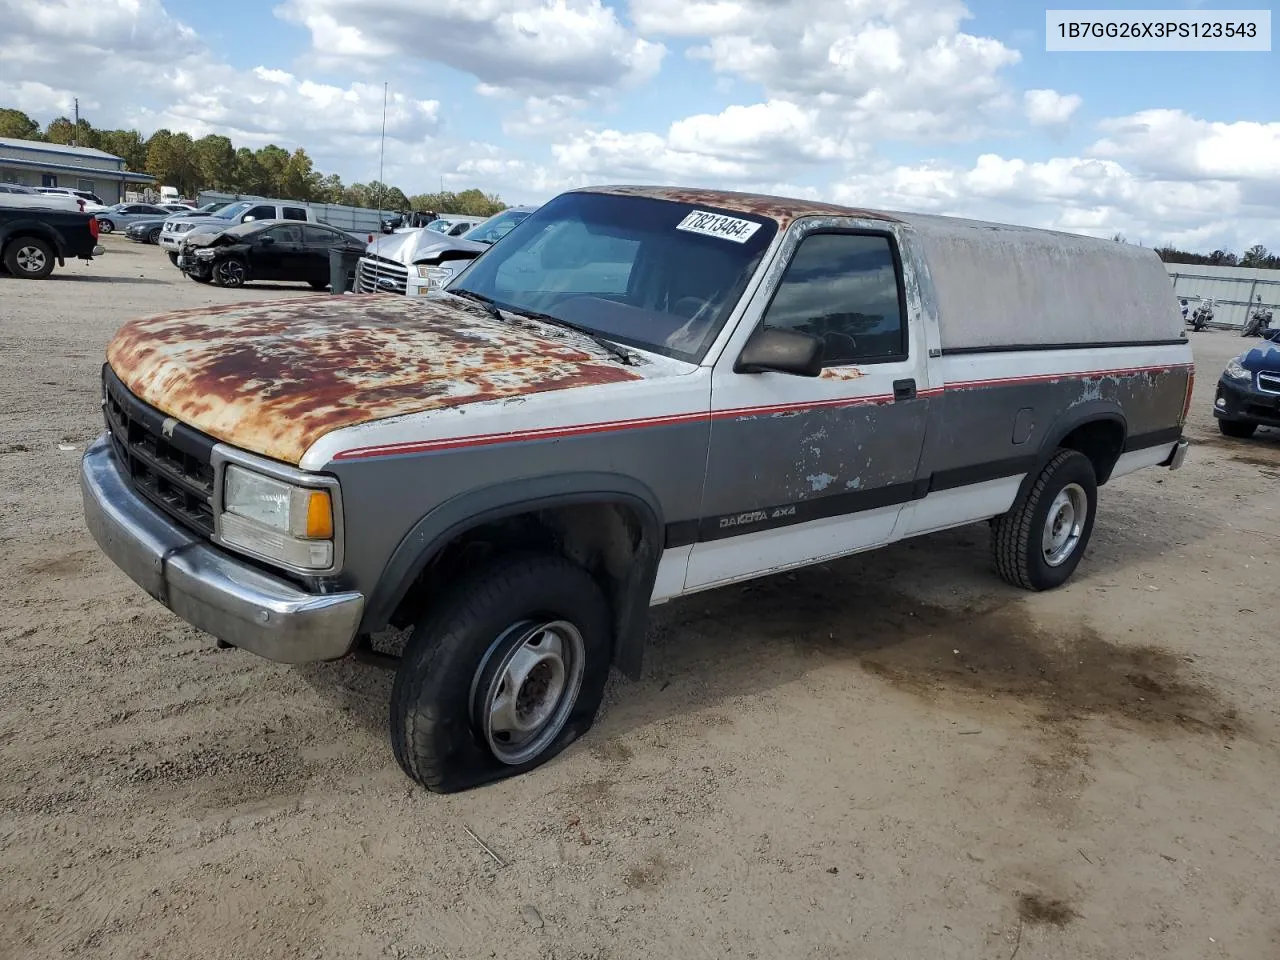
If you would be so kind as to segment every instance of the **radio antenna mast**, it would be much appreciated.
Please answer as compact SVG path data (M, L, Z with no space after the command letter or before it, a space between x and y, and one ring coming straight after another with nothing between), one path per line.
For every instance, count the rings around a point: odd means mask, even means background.
M384 174L385 140L386 111L388 83L384 81L384 97L382 113L381 142L380 148L378 204L378 230L382 230L382 213L383 195L386 190L383 178Z

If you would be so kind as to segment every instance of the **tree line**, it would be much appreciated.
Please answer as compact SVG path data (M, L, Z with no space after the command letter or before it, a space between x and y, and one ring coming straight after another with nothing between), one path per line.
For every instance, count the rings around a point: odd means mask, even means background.
M1165 263L1173 263L1222 266L1236 266L1280 270L1280 255L1270 253L1263 244L1256 244L1239 256L1227 250L1216 250L1209 254L1201 254L1180 250L1171 246L1156 248L1156 252Z
M66 117L55 118L44 127L24 112L11 108L0 108L0 137L5 137L95 148L122 158L127 170L154 175L160 184L176 187L183 197L194 197L203 189L398 211L417 210L485 217L507 208L497 194L487 194L476 188L461 191L407 195L398 187L375 181L347 184L336 174L325 174L314 169L313 162L302 147L291 152L272 143L258 149L236 147L228 137L212 134L195 140L188 134L161 128L144 138L137 130L95 128L82 117L78 125Z

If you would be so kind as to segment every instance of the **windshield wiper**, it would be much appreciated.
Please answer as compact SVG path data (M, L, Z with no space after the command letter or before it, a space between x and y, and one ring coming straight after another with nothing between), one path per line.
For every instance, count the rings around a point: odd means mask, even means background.
M489 314L503 320L502 313L506 312L528 319L540 321L571 330L591 340L624 365L634 365L634 354L590 330L549 314L522 308L499 307L493 299L469 290L450 290L449 293L469 299L482 305Z

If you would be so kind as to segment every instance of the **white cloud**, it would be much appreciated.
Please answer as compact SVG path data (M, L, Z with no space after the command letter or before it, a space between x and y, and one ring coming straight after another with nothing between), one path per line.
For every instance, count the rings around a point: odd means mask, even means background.
M822 109L825 121L838 131L856 129L862 138L966 139L1002 122L1014 103L1000 73L1020 60L1020 54L997 40L963 32L961 25L971 14L956 0L631 0L632 16L641 31L707 40L691 49L690 56L708 61L715 71L761 84L768 96Z
M568 175L654 182L673 181L755 187L767 182L777 182L800 166L851 160L862 154L861 148L830 135L823 129L820 113L780 99L747 106L730 106L718 114L695 115L672 123L665 136L649 132L626 133L615 130L584 131L552 147L553 155Z
M1028 120L1032 125L1051 128L1065 127L1083 102L1082 98L1075 94L1061 94L1051 89L1032 89L1024 92L1024 108Z
M1271 185L1280 181L1280 122L1212 122L1196 118L1180 110L1155 109L1105 121L1099 126L1107 136L1093 145L1089 151L1100 156L1131 160L1156 174L1170 177L1249 181Z
M1156 179L1114 161L1090 157L1060 157L1037 163L985 153L970 168L943 164L887 165L851 176L833 187L831 198L840 203L995 220L1104 236L1119 232L1152 245L1168 242L1204 246L1206 242L1244 247L1265 235L1271 225L1248 208L1239 185L1223 181L1187 181Z
M631 33L601 0L431 0L430 4L415 0L288 0L276 10L280 17L308 28L317 55L344 62L405 58L433 60L474 76L488 88L541 96L583 93L643 82L657 73L666 49Z

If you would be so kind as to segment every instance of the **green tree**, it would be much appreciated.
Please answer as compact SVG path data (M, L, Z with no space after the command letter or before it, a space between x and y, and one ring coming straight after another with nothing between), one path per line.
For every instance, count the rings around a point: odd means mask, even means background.
M1243 267L1263 267L1269 259L1269 255L1266 247L1260 243L1255 245L1246 250L1239 261L1239 265Z
M235 192L251 194L263 194L267 192L266 175L262 168L254 151L245 147L240 147L236 152L234 166L233 188Z
M357 182L352 184L344 189L340 202L345 205L367 207L371 205L371 194L370 187L362 183Z
M313 199L313 165L311 160L303 149L299 148L289 157L282 171L279 185L281 198L305 201Z
M98 148L123 159L128 170L141 172L145 170L147 155L147 143L136 130L120 130L100 131L99 136Z
M187 133L174 133L162 127L147 140L147 153L146 172L156 177L160 186L174 186L185 197L197 192L201 180L194 143Z
M457 194L453 199L453 208L447 212L473 216L490 216L497 213L507 207L496 195L486 195L477 188L471 188Z
M263 174L265 191L272 195L276 195L281 191L284 169L290 158L290 154L282 148L274 144L269 144L256 152L255 156Z
M11 108L0 108L0 137L28 140L44 140L44 135L41 130L39 123L22 111Z
M199 187L227 190L233 188L236 171L236 152L229 138L212 134L201 138L194 143L195 158L200 180Z
M343 203L344 187L340 176L336 174L330 174L326 176L321 176L317 173L317 179L313 189L314 198L322 202L338 204Z
M76 127L69 118L61 116L49 122L45 130L45 139L49 142L58 144L69 145L76 133Z

